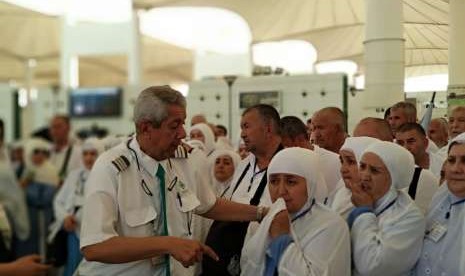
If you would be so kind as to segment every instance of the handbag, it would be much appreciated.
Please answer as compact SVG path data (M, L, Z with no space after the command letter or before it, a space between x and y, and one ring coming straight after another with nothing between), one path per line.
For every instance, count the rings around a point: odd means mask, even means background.
M220 275L225 276L229 275L233 276L240 275L240 257L249 222L225 221L216 221L215 219L208 233L205 243L215 251L219 257L218 262L210 258L203 258L202 265L202 275L205 276L215 275L216 276ZM259 202L267 183L267 174L265 170L265 173L261 180L256 192L250 201L250 205L258 206ZM233 194L235 191L251 165L249 164L242 173L234 188Z
M52 242L48 243L47 242L46 259L46 263L51 264L56 267L59 267L65 265L67 260L68 254L68 232L62 228L61 228L56 234Z

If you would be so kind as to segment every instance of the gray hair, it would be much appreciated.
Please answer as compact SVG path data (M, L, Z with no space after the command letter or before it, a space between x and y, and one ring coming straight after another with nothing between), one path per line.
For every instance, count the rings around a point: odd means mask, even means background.
M417 117L417 113L416 106L413 104L409 102L403 101L404 102L399 102L395 104L391 107L391 111L394 110L398 109L402 109L404 112L409 122L416 122Z
M450 113L451 115L456 112L464 112L465 110L465 106L457 106L453 108Z
M135 124L145 121L151 122L153 126L158 128L161 124L168 116L167 105L176 105L186 108L186 101L183 95L178 91L173 89L169 86L165 85L166 86L151 86L143 90L139 95L135 104L133 116Z
M440 126L441 131L445 132L446 134L448 131L448 122L445 118L441 117L439 118L435 118L431 120L430 124L434 122L438 122Z

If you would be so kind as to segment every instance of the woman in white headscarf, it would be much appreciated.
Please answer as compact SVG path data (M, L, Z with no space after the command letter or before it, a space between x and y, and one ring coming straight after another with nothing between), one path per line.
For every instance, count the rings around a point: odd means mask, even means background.
M445 182L439 189L432 201L426 219L426 229L421 257L416 267L416 275L465 275L465 218L465 133L457 136L451 141L445 167Z
M212 186L218 197L223 197L228 191L230 187L231 181L234 174L236 168L241 160L239 155L235 152L231 150L215 150L211 156L209 160L209 165L210 174L212 181Z
M25 147L25 161L26 167L20 180L20 184L25 190L29 218L30 232L28 239L18 242L16 248L18 256L22 256L35 253L36 254L45 255L46 247L46 232L53 219L53 200L60 181L59 177L58 170L49 160L51 146L47 141L35 138L27 141Z
M81 208L83 204L86 189L85 184L88 176L97 158L104 150L104 143L100 140L96 138L89 138L81 145L83 166L70 172L65 181L62 187L55 198L54 202L55 218L56 219L54 228L55 232L62 228L68 233L67 238L68 254L64 274L66 276L72 276L82 258L79 247L79 239L81 215ZM53 232L49 238L53 238Z
M371 144L380 140L370 137L347 137L339 152L341 164L340 172L342 177L337 186L333 201L331 205L331 209L338 213L346 220L349 214L354 207L351 200L352 195L351 190L352 184L360 182L358 167L363 151Z
M211 155L215 149L215 138L214 134L212 130L207 124L203 123L199 123L191 127L189 134L191 140L198 140L202 142L205 147L204 149L207 156Z
M360 184L352 185L352 201L355 207L349 215L348 222L351 229L353 261L354 265L354 275L381 275L385 276L396 275L407 275L414 266L420 255L425 224L424 218L420 210L409 196L402 189L406 188L411 181L415 165L413 157L407 150L395 143L380 141L372 144L365 150L362 156L359 169L360 175Z
M12 242L15 237L20 240L24 240L28 238L30 228L26 203L25 196L23 191L18 184L11 166L6 161L0 161L0 204L4 210L5 215L3 224L0 220L0 233L3 229L3 240L6 246L9 250L14 251L12 247ZM1 214L0 219L1 221Z
M51 144L46 141L39 139L31 139L26 143L26 147L25 154L26 158L25 162L26 164L26 168L24 172L21 181L21 186L26 187L30 182L41 183L45 185L49 185L55 187L57 187L59 183L58 169L50 162L49 158L50 154Z
M268 166L268 185L273 204L254 235L247 242L243 250L241 260L242 275L286 275L350 275L350 239L347 226L342 218L322 204L315 201L314 194L318 185L325 185L319 166L318 155L308 149L300 148L286 148L275 155Z

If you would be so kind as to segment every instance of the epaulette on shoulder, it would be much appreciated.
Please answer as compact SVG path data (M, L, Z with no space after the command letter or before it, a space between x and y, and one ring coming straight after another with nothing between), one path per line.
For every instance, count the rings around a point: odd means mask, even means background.
M112 163L115 166L119 173L127 169L130 165L130 163L127 157L123 155L121 155L113 160Z
M184 159L188 158L189 150L182 144L178 146L174 154L174 158L180 158Z

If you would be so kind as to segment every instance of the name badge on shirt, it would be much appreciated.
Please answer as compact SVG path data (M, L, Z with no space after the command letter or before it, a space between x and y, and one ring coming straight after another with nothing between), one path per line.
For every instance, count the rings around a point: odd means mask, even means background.
M447 228L443 225L436 221L431 225L431 226L429 230L427 230L425 234L426 234L425 238L434 241L432 242L437 242L444 236L447 231Z
M177 201L177 205L179 209L183 212L189 212L193 210L200 205L200 202L193 192L189 189L185 183L178 179L176 184L175 186Z

